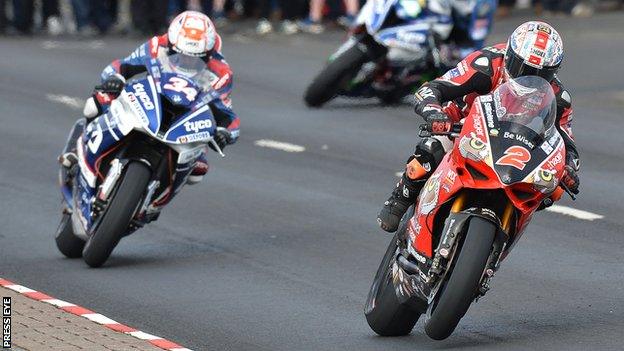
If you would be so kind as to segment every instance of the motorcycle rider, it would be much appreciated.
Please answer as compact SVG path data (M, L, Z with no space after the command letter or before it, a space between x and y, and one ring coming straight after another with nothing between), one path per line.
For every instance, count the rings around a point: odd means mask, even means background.
M86 124L107 110L112 100L119 96L127 80L138 74L146 72L149 61L155 59L168 62L173 70L192 79L198 70L189 69L189 62L196 62L199 57L203 63L199 69L209 71L211 80L196 83L205 91L215 90L220 97L211 102L210 106L218 126L214 136L215 141L221 149L236 142L239 135L240 120L233 110L230 96L232 88L232 71L221 52L222 41L209 17L202 13L194 11L185 11L173 19L166 34L153 37L135 50L127 58L114 60L101 74L102 83L88 100L83 111L87 121L81 119L75 125L65 150L70 150ZM208 165L204 152L195 164L188 181L191 185L199 182L208 171ZM61 161L67 168L78 159L73 152L67 152L61 156Z
M521 25L512 33L507 42L475 51L442 76L421 86L415 94L415 112L424 118L434 132L449 132L454 124L466 117L476 97L489 93L508 80L519 76L536 75L549 81L555 93L557 105L556 127L563 138L566 150L566 159L565 174L560 181L574 193L578 195L579 181L577 174L579 167L579 156L574 142L571 124L573 117L570 94L563 86L556 75L563 58L563 49L562 40L557 31L546 22L530 21ZM411 204L415 202L422 187L450 147L444 147L438 138L424 138L416 147L414 153L407 161L406 169L391 195L382 208L377 219L382 229L389 232L397 231L400 220ZM545 201L546 206L553 203Z
M462 59L471 53L484 47L485 41L491 30L494 14L498 5L496 0L451 0L453 27L448 41L454 44L457 50L455 54L458 60Z

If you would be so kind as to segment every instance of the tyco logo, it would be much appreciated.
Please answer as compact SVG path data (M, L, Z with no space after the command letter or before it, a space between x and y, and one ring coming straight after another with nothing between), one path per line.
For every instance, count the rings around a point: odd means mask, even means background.
M206 120L194 121L195 122L189 121L183 124L187 132L191 132L197 133L201 130L206 129L212 127L212 121L209 119Z
M153 110L155 107L153 103L148 95L145 90L144 85L140 83L137 83L132 85L133 89L135 90L134 94L140 99L143 104L144 108L147 110Z

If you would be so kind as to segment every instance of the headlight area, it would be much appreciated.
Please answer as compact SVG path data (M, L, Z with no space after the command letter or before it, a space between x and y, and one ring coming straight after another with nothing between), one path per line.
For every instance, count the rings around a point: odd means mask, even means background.
M469 135L465 135L460 141L459 146L459 151L463 157L475 161L485 161L490 154L490 150L484 142L476 136L474 132Z
M558 179L555 171L543 169L537 169L531 174L527 177L524 182L532 184L535 190L542 192L540 193L548 194L553 192L556 188L558 184Z

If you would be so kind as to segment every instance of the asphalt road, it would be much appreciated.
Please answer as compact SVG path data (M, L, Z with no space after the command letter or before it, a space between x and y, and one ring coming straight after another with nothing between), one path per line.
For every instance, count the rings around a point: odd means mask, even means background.
M321 110L309 110L302 105L302 91L338 43L342 35L255 38L247 35L226 35L225 52L236 73L234 106L242 118L242 137L238 144L226 150L226 159L213 159L211 171L202 184L184 190L158 221L121 242L104 269L89 269L83 262L63 258L55 247L53 236L60 214L56 158L79 111L45 98L49 94L85 97L108 61L131 52L139 40L107 38L103 42L49 41L44 38L0 38L0 276L95 310L117 320L199 350L354 350L473 349L622 350L621 338L624 327L622 179L624 168L622 59L624 39L621 34L622 13L585 20L553 19L564 36L567 52L561 77L572 92L576 107L575 131L582 158L582 193L577 202L563 200L564 205L604 215L603 219L588 221L554 213L540 212L492 283L492 291L472 307L451 338L438 343L426 338L420 322L409 337L379 338L368 328L362 312L368 288L390 237L379 230L374 219L417 139L417 123L408 105L384 109L371 102L338 100ZM305 152L291 153L256 146L255 140L270 139L305 146ZM503 39L521 19L497 23L492 42Z

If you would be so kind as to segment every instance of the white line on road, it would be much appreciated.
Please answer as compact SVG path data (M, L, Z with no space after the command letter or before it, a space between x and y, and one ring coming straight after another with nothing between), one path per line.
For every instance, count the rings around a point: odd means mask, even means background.
M604 218L604 216L590 212L576 209L570 207L558 205L553 205L545 210L550 212L557 213L574 217L579 219L591 221Z
M305 151L305 147L303 146L293 144L285 142L283 142L267 139L256 140L254 144L258 146L263 147L275 149L287 152L301 152Z
M59 41L47 40L42 43L42 47L47 50L58 49L85 49L83 48L92 49L100 49L105 47L106 43L101 40L93 40L85 42L86 41Z
M80 110L84 105L84 100L79 98L67 96L68 95L46 94L46 98L50 101L58 103L63 104L72 108Z

